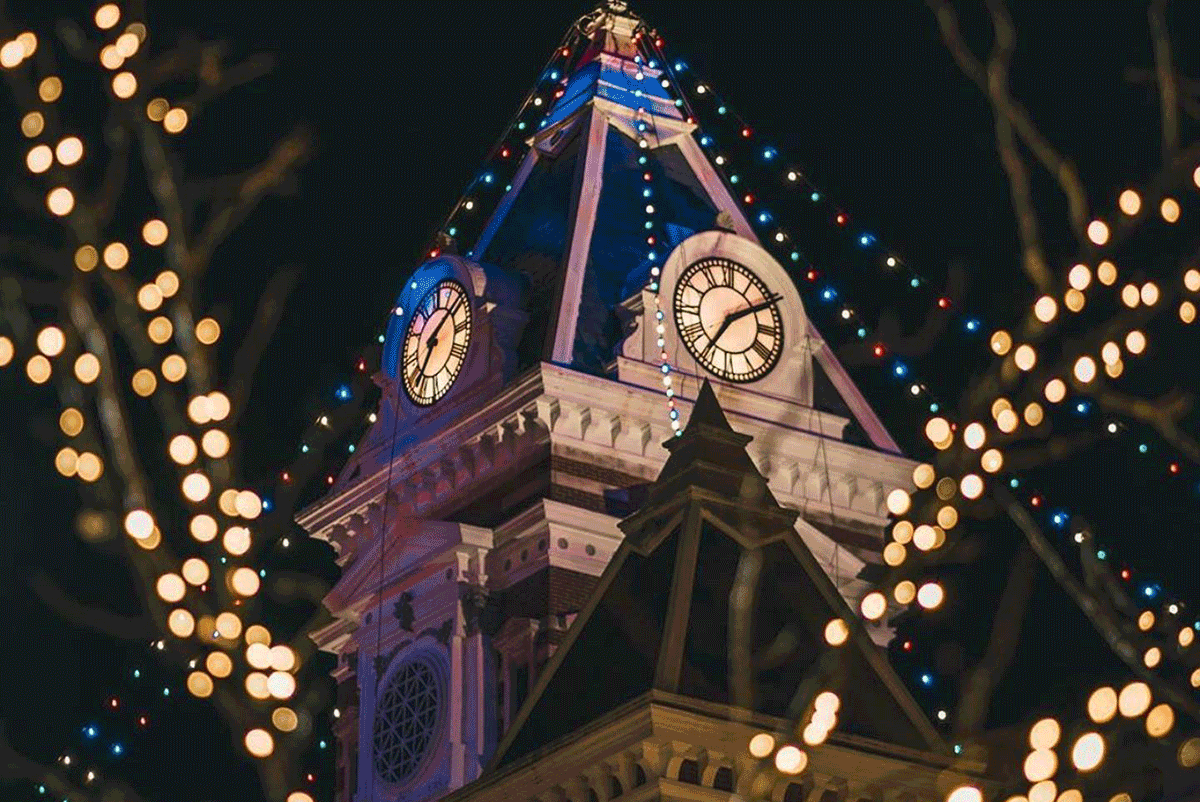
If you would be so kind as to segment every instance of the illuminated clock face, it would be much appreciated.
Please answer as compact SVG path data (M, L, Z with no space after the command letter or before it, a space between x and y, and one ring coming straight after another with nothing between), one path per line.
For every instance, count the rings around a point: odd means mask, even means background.
M679 277L674 296L674 323L689 353L708 371L721 378L736 382L750 382L765 376L779 360L783 346L782 323L778 306L783 297L773 292L746 266L722 257L708 257L693 263Z
M440 282L425 295L414 310L404 340L401 369L403 385L406 393L413 403L422 406L431 405L446 395L458 376L464 362L471 336L471 315L470 300L465 289L458 282L448 279Z

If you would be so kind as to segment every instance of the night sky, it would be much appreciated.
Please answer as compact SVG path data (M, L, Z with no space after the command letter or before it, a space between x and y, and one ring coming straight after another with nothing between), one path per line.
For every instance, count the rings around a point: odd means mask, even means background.
M152 51L185 36L227 39L234 53L267 52L278 58L274 74L195 120L182 146L193 174L235 171L263 157L273 139L305 123L318 148L293 194L268 201L219 253L207 300L232 325L245 320L268 275L279 266L301 266L302 278L264 360L240 434L249 483L265 488L295 458L300 437L380 330L392 299L565 32L591 2L512 2L151 4L147 19ZM990 111L945 51L931 12L920 2L641 2L633 8L662 31L669 55L687 62L769 143L852 216L855 225L901 253L933 290L907 293L834 238L815 212L781 201L777 212L813 235L806 252L871 321L884 314L911 333L939 311L928 303L952 272L966 277L953 302L984 320L984 330L1013 323L1034 297L1022 274L1007 184L996 156ZM117 642L62 623L30 592L32 578L46 573L79 600L138 613L121 563L97 553L74 535L75 487L52 472L56 413L49 394L37 393L11 367L0 374L0 601L9 613L0 620L0 718L9 739L27 754L48 761L68 750L103 772L123 776L148 799L258 799L254 776L205 703L187 699L178 667L162 667L146 641ZM1013 86L1050 141L1075 158L1096 206L1107 214L1122 187L1145 182L1159 163L1158 100L1150 88L1127 81L1126 70L1153 65L1143 3L1018 3ZM1158 585L1194 610L1200 602L1200 467L1183 459L1180 477L1166 475L1171 450L1152 435L1132 434L1093 446L1062 470L1038 472L1038 484L1103 530L1138 582ZM1023 634L1022 657L997 699L996 723L1009 725L1064 703L1078 710L1077 671L1110 672L1104 650L1043 573ZM910 680L928 668L947 675L985 639L988 622L969 614L1002 588L1015 534L1003 524L971 522L985 536L978 565L961 570L964 602L948 606L939 625L952 648L918 650L897 661ZM947 400L988 364L985 337L967 337L959 316L948 315L931 347L900 356ZM851 368L893 433L905 447L917 446L921 409L903 398L903 385L869 364ZM1035 179L1052 268L1064 271L1076 258L1059 197L1040 173ZM1178 68L1195 78L1200 70L1200 4L1176 4L1170 12ZM28 180L14 112L6 94L0 110L0 151L6 188ZM331 551L315 543L278 558L280 565L334 577ZM47 3L9 2L8 23L49 36ZM1179 355L1168 355L1140 380L1150 389L1177 382L1196 390L1195 375L1178 375ZM965 28L982 55L990 42L986 18L973 6L963 10ZM1166 281L1172 274L1150 251L1134 254L1135 274ZM917 697L932 709L954 696L949 679ZM24 214L3 200L1 230L22 231ZM813 310L813 317L835 346L851 340L847 333ZM322 790L333 773L330 749L312 763ZM1069 653L1069 667L1046 683L1033 680ZM33 799L28 783L4 789L9 799ZM708 128L719 140L736 141L736 128ZM1200 208L1194 193L1183 200L1185 220ZM133 725L135 708L152 721L143 733ZM103 731L95 743L81 733L92 722ZM126 747L119 759L102 753L114 741ZM1152 453L1135 461L1140 436ZM113 694L121 711L103 709Z

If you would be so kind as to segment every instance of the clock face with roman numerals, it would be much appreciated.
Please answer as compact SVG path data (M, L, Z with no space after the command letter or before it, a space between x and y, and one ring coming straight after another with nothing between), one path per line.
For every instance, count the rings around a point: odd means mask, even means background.
M404 389L411 401L420 406L429 406L445 396L456 379L464 362L471 336L471 309L469 296L463 286L454 280L447 279L440 282L425 295L414 310L405 336L400 369Z
M736 382L750 382L761 378L769 372L779 360L783 346L782 322L778 306L783 297L769 290L766 284L746 266L724 257L706 257L690 265L679 277L674 294L674 323L688 351L704 368L720 378Z

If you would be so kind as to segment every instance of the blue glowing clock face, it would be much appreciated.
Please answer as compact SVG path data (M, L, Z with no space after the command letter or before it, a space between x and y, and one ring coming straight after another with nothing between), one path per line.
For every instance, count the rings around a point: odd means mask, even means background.
M693 263L679 277L674 294L673 313L675 326L688 351L706 370L723 379L736 382L752 382L765 376L779 360L783 347L783 325L778 305L783 296L769 290L766 284L746 266L724 257L708 257Z
M404 390L411 401L418 406L431 406L445 396L457 378L464 363L471 337L472 321L470 299L464 287L456 281L447 278L434 286L419 302L413 312L404 338L400 369Z

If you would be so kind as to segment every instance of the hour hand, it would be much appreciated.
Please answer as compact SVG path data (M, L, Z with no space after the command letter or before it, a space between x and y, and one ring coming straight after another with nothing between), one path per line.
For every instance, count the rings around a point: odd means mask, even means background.
M741 318L770 307L782 299L782 295L774 294L759 304L752 305L744 309L733 312L727 315L715 334L710 340L709 346L705 349L705 353L712 349L720 338L732 323Z

